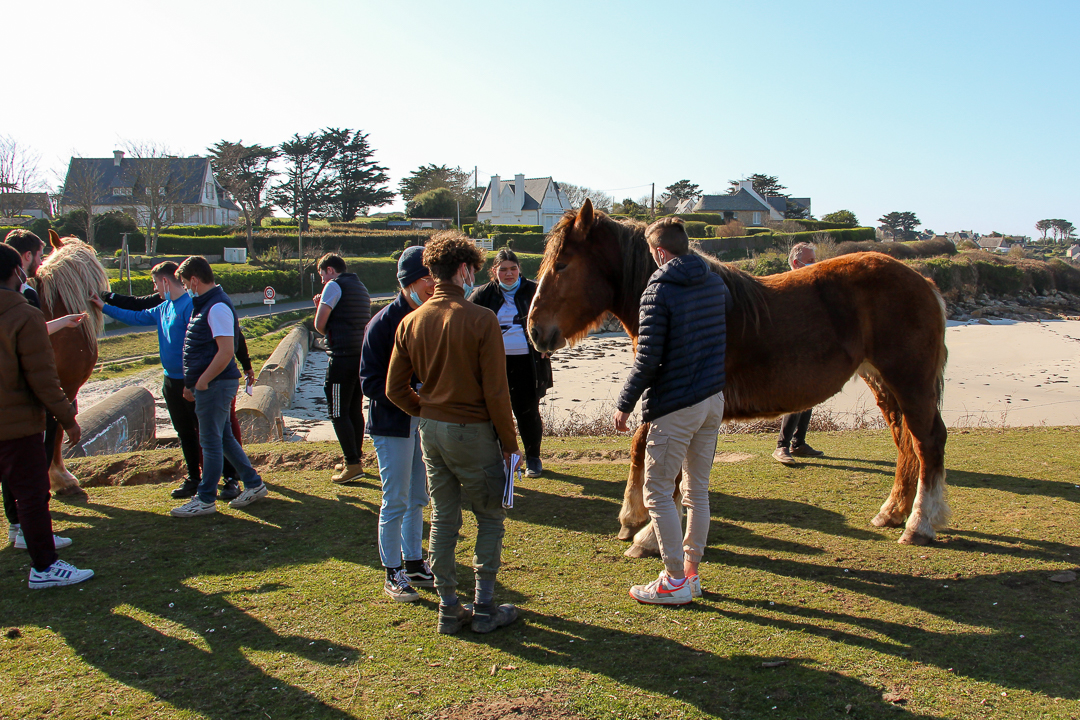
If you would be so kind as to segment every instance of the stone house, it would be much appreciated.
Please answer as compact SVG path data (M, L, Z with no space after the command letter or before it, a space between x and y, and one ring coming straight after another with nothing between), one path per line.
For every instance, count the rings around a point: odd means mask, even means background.
M492 176L482 196L477 212L477 222L490 222L496 225L541 225L545 233L549 231L571 207L566 195L552 177L526 179L523 174L516 174L513 181L501 179L498 175Z
M737 192L731 195L703 195L693 207L692 213L722 214L726 221L737 220L746 226L762 226L768 221L780 222L784 220L789 202L803 208L808 216L810 212L810 198L763 197L754 190L751 181L741 181Z

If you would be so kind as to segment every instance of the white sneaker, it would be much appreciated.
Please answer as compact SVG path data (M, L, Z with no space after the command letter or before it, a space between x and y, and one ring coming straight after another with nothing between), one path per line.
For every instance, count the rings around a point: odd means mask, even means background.
M54 534L53 538L55 550L67 547L72 544L72 539L60 537ZM20 527L13 542L15 548L20 549L27 549L25 537Z
M694 575L686 578L686 581L690 586L692 598L702 598L702 589L699 575Z
M267 496L268 492L265 481L257 486L251 488L247 488L237 497L229 502L230 508L240 508L251 504L259 499Z
M49 568L44 571L31 570L29 577L29 589L41 589L76 584L84 581L94 576L94 571L87 569L81 570L62 560L57 560Z
M179 507L173 508L169 513L175 517L192 517L216 513L216 502L204 503L201 499L196 496L187 503Z
M685 581L678 587L671 586L666 571L662 571L656 580L646 585L635 585L629 590L629 595L639 602L645 604L672 605L683 605L691 603L693 598L689 581Z
M9 544L14 544L19 533L21 529L20 524L9 524L8 536L8 540Z

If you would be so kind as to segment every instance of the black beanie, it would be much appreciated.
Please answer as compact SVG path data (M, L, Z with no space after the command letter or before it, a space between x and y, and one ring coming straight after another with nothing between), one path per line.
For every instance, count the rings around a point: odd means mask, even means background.
M398 261L397 277L399 285L403 288L430 274L428 268L423 265L422 258L424 248L420 246L412 246L404 250Z

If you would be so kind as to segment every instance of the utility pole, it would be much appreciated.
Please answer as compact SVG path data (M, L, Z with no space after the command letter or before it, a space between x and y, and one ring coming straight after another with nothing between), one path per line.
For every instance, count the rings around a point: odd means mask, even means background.
M651 204L652 218L655 222L656 217L655 200L655 181L651 185Z

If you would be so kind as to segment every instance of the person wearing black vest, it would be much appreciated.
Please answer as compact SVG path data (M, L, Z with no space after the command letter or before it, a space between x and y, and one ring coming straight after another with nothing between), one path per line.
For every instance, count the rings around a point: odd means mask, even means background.
M227 457L239 474L245 490L228 504L234 508L244 507L268 495L266 485L252 467L243 449L237 441L229 422L230 410L241 374L235 362L235 356L240 330L235 309L223 289L215 283L212 269L206 258L196 256L185 259L175 273L192 298L192 309L184 340L183 353L184 398L194 401L203 456L201 479L196 496L188 503L171 511L175 517L192 517L216 512L217 487L222 475L223 457Z
M492 310L498 317L504 341L507 373L513 412L524 447L527 477L540 477L543 468L540 454L543 430L543 425L539 410L539 401L553 385L551 362L547 355L537 352L529 340L525 328L531 303L537 287L536 283L523 277L517 255L508 248L502 248L497 253L490 270L491 282L479 287L469 298L472 302Z
M355 274L347 272L346 262L339 256L330 252L319 259L318 270L324 285L322 293L313 297L316 307L315 330L325 335L329 359L324 386L330 416L344 456L344 469L331 477L332 482L340 484L357 480L363 476L361 461L364 432L363 397L359 374L364 335L370 316L370 297L367 289Z

